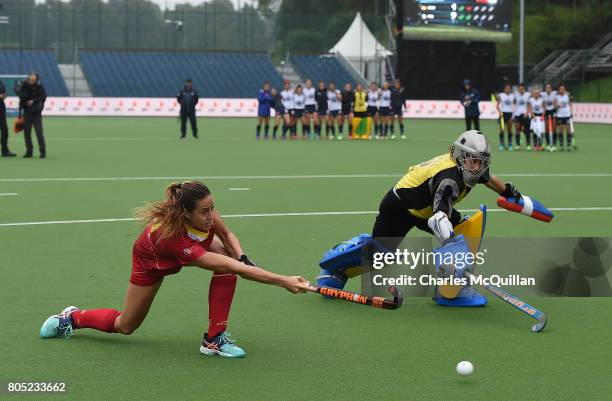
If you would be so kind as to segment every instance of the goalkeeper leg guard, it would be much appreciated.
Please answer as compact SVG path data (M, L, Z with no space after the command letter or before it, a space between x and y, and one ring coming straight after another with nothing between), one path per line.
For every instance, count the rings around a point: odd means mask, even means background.
M462 272L473 270L473 263L468 265L466 256L473 253L463 235L459 235L444 245L433 250L434 254L441 256L435 258L437 277L449 280L449 284L437 286L435 290L435 295L433 299L438 305L456 307L476 307L486 305L487 299L472 288L470 284L464 285L454 284L451 280L468 279ZM448 255L453 255L449 264Z
M464 286L459 293L457 297L453 299L449 299L444 297L439 294L439 290L437 287L433 299L437 304L442 306L459 307L478 307L483 306L487 304L487 300L484 296L479 293L471 286Z
M363 233L337 245L325 253L319 264L321 271L317 281L318 285L341 289L343 288L349 278L355 277L363 273L363 266L368 266L370 263L370 254L375 251L384 249L368 234Z

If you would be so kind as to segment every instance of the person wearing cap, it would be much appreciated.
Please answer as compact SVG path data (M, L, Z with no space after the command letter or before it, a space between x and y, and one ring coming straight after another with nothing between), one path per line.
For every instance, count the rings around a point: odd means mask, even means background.
M475 130L480 130L479 117L480 113L479 108L480 95L479 91L472 87L472 83L470 79L464 79L459 99L465 110L465 118L466 130L471 130L473 125Z

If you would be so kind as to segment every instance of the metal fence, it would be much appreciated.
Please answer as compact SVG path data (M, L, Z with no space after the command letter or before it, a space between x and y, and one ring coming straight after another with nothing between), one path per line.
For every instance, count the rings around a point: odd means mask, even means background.
M72 63L77 61L78 49L190 51L213 50L242 51L267 51L273 53L277 62L289 51L297 53L325 53L339 40L350 25L356 13L348 12L337 14L264 15L250 5L246 5L237 10L229 0L210 0L197 6L177 5L176 10L165 10L148 0L74 0L67 2L48 0L44 3L37 3L33 0L3 0L0 10L0 49L55 49L59 63ZM380 15L366 15L362 15L371 30L387 45L384 21Z
M0 11L3 23L0 23L0 47L6 49L36 49L55 48L60 63L70 63L76 59L76 49L149 50L269 50L273 44L270 23L254 9L245 7L240 12L218 5L225 3L214 2L195 7L185 7L174 10L162 10L155 4L145 0L113 1L106 3L99 0L74 0L69 3L50 1L40 4L25 0L21 1L4 1L4 6Z

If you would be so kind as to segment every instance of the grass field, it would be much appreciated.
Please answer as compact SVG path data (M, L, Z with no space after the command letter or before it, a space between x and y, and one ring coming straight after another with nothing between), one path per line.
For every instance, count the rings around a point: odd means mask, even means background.
M68 339L40 340L37 333L44 318L68 305L121 308L130 270L132 244L141 229L133 220L90 222L102 219L127 219L142 201L161 198L165 186L175 178L198 177L210 186L227 223L238 235L247 254L264 267L285 274L298 274L314 280L319 258L332 245L371 228L380 199L410 165L442 153L462 130L462 121L407 121L408 141L335 141L255 142L252 119L201 119L201 140L179 140L176 119L100 118L48 118L45 122L48 141L48 159L0 159L0 194L18 194L0 196L0 241L2 253L2 329L0 379L68 381L69 393L49 399L100 400L308 400L319 399L342 400L605 400L612 394L610 340L612 301L607 298L526 298L549 314L550 324L540 335L529 332L529 320L496 298L480 309L440 308L427 298L411 298L397 311L376 310L342 302L330 302L312 294L294 296L281 289L240 280L230 319L230 331L249 354L243 361L203 357L197 352L201 335L207 325L207 295L210 273L192 267L166 279L145 323L130 337L85 330ZM579 209L556 212L554 223L545 224L512 213L490 213L487 236L611 236L612 180L610 127L602 125L576 125L579 152L565 153L495 152L491 171L514 182L522 192L534 195L549 207ZM459 207L473 210L480 202L495 208L495 196L484 188L477 188ZM453 370L459 360L471 360L477 369L471 377L461 378ZM22 138L11 134L11 150L23 154ZM496 126L486 121L483 128L496 145ZM40 225L7 224L29 222L65 222ZM361 212L353 214L327 214L323 212Z

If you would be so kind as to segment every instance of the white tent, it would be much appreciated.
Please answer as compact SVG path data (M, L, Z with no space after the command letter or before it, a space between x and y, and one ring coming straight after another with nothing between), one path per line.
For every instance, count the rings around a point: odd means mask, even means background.
M382 81L381 71L384 71L384 58L393 54L376 39L363 20L360 13L357 14L350 27L339 41L330 49L329 53L338 53L343 57L368 81L374 80L378 81Z

